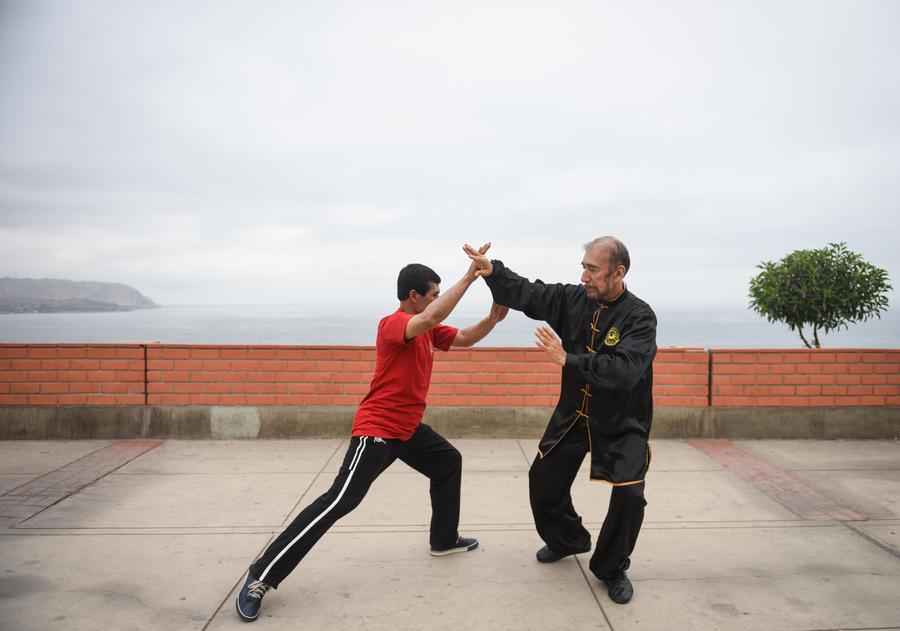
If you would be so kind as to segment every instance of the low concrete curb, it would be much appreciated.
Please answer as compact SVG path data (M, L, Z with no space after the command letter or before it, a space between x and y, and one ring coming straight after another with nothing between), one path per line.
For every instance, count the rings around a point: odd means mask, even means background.
M0 406L0 439L95 439L148 438L213 439L304 438L344 438L350 433L355 406L271 406L249 407L198 406L82 406L64 407L42 406ZM655 412L652 436L659 439L717 438L740 439L788 438L831 439L892 439L900 437L900 407L842 407L838 408L659 408ZM536 407L436 407L426 410L425 421L450 438L539 438L553 409Z

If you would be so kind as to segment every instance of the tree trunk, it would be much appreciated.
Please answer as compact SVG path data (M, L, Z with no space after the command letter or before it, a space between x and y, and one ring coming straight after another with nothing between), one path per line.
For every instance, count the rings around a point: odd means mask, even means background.
M803 332L802 327L798 327L798 331L801 338L807 349L808 348L812 348L812 347L803 334Z

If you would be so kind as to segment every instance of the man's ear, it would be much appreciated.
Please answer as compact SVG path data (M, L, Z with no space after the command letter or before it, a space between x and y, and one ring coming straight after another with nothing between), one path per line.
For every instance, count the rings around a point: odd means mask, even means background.
M406 298L410 299L415 298L415 297L417 294L416 290L412 289L410 289L408 293L408 297Z

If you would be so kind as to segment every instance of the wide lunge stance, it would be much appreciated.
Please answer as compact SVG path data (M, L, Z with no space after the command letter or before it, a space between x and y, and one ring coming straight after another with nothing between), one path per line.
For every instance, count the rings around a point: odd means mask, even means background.
M440 324L451 312L470 285L483 273L479 262L472 262L466 274L443 295L439 295L440 276L424 265L412 264L401 269L398 280L399 309L379 322L376 343L376 365L370 388L356 412L350 442L342 465L330 489L305 508L250 567L246 581L236 600L237 613L245 621L253 621L258 617L263 596L271 588L277 588L332 525L359 504L376 478L398 458L429 478L432 513L430 532L431 554L437 556L472 550L478 546L477 539L460 537L458 531L462 456L447 440L421 421L426 405L435 348L446 351L452 346L471 346L485 337L509 310L494 303L487 318L463 330ZM490 244L477 251L483 256Z

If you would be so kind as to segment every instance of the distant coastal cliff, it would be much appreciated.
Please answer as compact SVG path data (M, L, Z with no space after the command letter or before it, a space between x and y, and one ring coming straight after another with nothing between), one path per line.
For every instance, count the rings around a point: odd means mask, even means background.
M11 278L0 278L0 313L35 313L129 311L136 309L154 308L159 307L153 301L133 288L123 284L88 281L74 281L58 279L45 279Z

